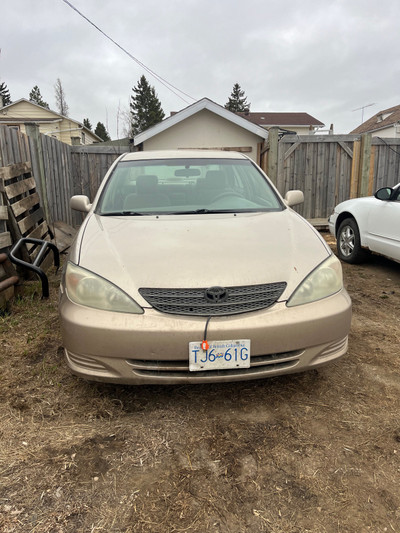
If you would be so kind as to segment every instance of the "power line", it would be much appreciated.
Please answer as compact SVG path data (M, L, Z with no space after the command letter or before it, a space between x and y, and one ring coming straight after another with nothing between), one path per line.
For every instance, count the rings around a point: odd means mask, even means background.
M61 0L88 22L102 34L145 70L156 79L163 85L186 103L189 104L189 102L179 94L175 91L177 91L194 101L197 100L191 96L173 85L159 75L148 67L124 48L107 34L93 22L75 7L72 3L67 0Z
M398 155L400 156L400 152L399 152L391 147L383 138L379 137L376 137L379 139L392 151Z

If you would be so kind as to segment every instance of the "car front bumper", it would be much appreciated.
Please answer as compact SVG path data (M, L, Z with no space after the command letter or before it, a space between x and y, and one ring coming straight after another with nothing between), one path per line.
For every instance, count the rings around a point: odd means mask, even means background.
M335 229L336 225L337 215L338 214L334 213L328 218L328 225L329 231L332 236L336 238L336 233Z
M190 372L188 360L189 342L203 340L206 318L171 315L148 309L141 315L109 312L81 306L74 303L62 292L60 299L60 311L62 332L67 363L74 374L89 380L129 384L168 384L234 381L254 379L306 370L325 364L346 354L351 318L351 302L346 290L342 289L339 293L314 303L288 308L285 303L278 303L266 310L225 317L213 317L209 323L207 337L209 341L247 338L251 340L251 365L249 369Z

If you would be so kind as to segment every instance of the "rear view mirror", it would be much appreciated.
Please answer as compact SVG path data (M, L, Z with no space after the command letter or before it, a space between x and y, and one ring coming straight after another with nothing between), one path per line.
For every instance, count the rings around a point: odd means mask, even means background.
M393 191L393 189L389 187L383 187L385 188L380 188L374 195L377 199L385 201L390 199L392 195Z
M174 174L178 177L190 177L199 176L200 174L200 170L198 169L192 168L194 169L189 168L186 168L182 169L177 169Z
M304 195L302 191L298 190L292 190L287 192L284 199L287 206L290 207L300 204L304 202Z

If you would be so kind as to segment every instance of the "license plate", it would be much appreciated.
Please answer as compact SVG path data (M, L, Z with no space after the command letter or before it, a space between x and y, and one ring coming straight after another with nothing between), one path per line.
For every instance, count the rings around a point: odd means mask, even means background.
M250 339L242 339L240 340L210 341L208 350L204 351L201 347L201 342L189 342L189 371L223 370L243 368L250 368Z

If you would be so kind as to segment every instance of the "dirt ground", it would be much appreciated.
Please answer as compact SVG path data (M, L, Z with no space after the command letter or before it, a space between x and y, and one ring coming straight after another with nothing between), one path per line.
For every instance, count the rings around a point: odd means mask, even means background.
M282 533L400 532L400 265L374 256L362 266L344 265L345 282L352 298L354 311L348 356L320 370L261 381L216 385L130 387L88 383L72 376L64 363L57 317L57 278L52 279L51 300L40 301L38 283L28 286L28 293L14 303L9 313L0 317L0 532L81 533L259 532Z

